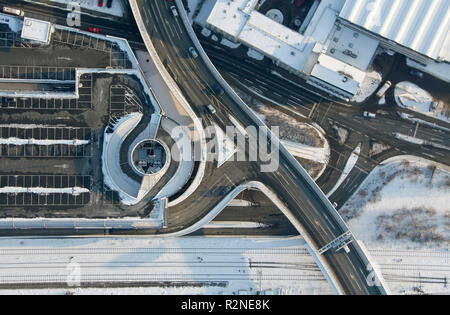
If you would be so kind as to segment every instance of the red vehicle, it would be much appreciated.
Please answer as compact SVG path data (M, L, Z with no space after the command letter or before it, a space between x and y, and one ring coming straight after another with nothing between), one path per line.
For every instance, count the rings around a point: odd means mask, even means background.
M100 7L104 6L103 5L104 0L98 0L98 6Z
M304 0L296 0L295 2L295 6L299 7L303 4Z
M94 27L88 27L88 31L94 33L99 33L99 29Z

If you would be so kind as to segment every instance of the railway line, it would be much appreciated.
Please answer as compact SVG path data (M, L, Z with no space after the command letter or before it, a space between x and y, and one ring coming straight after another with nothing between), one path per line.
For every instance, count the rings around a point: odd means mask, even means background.
M241 254L244 252L254 255L309 255L306 249L295 249L287 248L267 249L263 248L259 249L251 248L234 248L212 249L184 248L133 248L128 248L51 248L29 249L12 249L4 248L0 249L0 256L7 255L60 255L64 254L77 255L104 255L108 254L112 255L123 254L196 254L219 255L226 255Z

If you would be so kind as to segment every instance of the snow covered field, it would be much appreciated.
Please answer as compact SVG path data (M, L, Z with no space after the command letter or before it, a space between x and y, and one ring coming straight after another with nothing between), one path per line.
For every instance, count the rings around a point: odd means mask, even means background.
M188 16L190 20L204 27L206 26L206 21L210 14L213 8L216 3L216 0L188 0L188 6L190 10Z
M382 78L381 74L373 70L372 71L368 71L365 78L360 87L360 88L357 93L353 98L352 101L359 103L361 103L368 99L377 89L379 86L382 80Z
M448 122L450 122L450 118L447 113L443 109L443 104L438 102L434 102L433 97L426 91L414 84L409 82L401 82L395 86L395 99L398 106L438 119Z
M0 294L118 294L255 294L259 291L266 294L332 294L331 288L307 251L301 238L244 238L198 237L166 238L136 237L134 238L82 238L50 239L4 238L0 240L0 252L3 268L0 269L0 283L22 283L55 281L65 284L70 274L74 275L74 267L78 267L81 282L86 281L98 282L104 280L112 282L136 281L151 282L162 281L166 283L146 287L113 288L84 288L0 290ZM397 294L440 293L449 293L450 289L444 284L449 275L450 267L448 263L450 256L449 252L408 250L368 249L380 268L392 292Z
M450 175L448 167L440 165L424 160L410 157L406 158L399 157L376 168L364 182L360 188L341 209L341 213L347 221L355 235L371 248L422 249L439 249L448 251L450 239Z
M70 271L66 266L79 266L81 281L100 281L105 278L112 282L129 281L163 281L167 284L158 287L129 289L134 293L173 294L235 294L250 293L254 294L258 291L270 290L280 294L332 294L331 289L304 246L302 238L280 239L249 239L227 238L187 237L189 238L172 238L98 239L94 238L41 240L37 239L0 239L0 252L2 263L12 267L0 269L0 283L47 282L55 281L65 284ZM103 291L99 289L71 289L77 293L89 293ZM33 293L63 293L67 290L38 290ZM123 293L127 289L107 289L108 294ZM0 294L9 292L0 290Z

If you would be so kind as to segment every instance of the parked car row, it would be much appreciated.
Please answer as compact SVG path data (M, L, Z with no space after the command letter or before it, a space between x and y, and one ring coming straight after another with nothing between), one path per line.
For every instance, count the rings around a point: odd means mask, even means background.
M113 0L107 0L106 6L107 8L111 8ZM104 3L104 0L98 0L98 7L103 7Z

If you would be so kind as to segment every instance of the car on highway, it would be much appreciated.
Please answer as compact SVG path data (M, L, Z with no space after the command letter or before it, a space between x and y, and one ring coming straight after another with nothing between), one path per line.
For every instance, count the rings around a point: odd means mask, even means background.
M214 114L212 115L216 114L216 110L210 103L209 105L208 103L207 108L211 114Z
M364 113L363 111L363 117L368 119L372 119L376 118L376 114L374 113L369 112L365 111Z
M220 96L224 94L224 92L220 85L217 83L215 83L212 88L213 88L214 94Z
M88 31L94 33L99 33L99 29L94 27L88 27Z
M3 7L3 12L6 13L15 15L20 16L24 16L24 11L22 10L9 7Z
M176 8L176 6L172 5L170 8L171 11L173 16L176 17L178 16L178 12Z
M192 58L196 59L198 57L198 53L197 52L194 48L195 47L190 46L188 50L190 55L191 55Z
M103 7L104 1L105 0L98 0L98 7Z
M112 6L112 4L113 0L107 0L107 5L106 3L107 8L111 8Z
M229 193L231 191L232 187L231 186L227 186L222 190L220 195L224 196L225 195Z
M411 75L421 79L422 77L423 79L423 73L415 69L412 69L410 72Z

